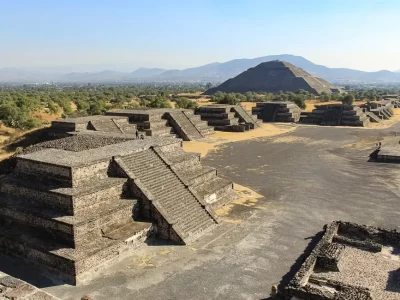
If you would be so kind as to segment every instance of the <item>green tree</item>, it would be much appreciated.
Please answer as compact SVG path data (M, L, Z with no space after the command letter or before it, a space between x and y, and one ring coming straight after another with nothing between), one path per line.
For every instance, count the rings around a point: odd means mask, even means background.
M197 108L198 105L196 101L193 101L185 97L180 97L175 100L175 107L178 108L189 109L193 109Z
M355 98L354 97L352 94L348 94L344 96L342 100L342 103L346 105L352 105L354 101Z

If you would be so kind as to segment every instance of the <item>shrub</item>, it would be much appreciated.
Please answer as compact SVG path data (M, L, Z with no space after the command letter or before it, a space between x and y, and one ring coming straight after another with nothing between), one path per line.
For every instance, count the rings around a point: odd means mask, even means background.
M354 97L352 94L348 94L344 96L342 100L342 103L346 105L352 105L354 101L355 98Z
M198 105L196 101L193 101L187 98L183 97L180 97L175 100L175 104L176 108L191 109L193 109L197 108Z

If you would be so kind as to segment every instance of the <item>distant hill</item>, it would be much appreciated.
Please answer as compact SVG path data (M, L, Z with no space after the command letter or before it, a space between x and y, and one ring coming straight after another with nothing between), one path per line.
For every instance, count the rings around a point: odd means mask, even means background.
M155 76L157 76L163 73L168 70L158 68L140 68L130 73L130 77L135 78L147 78Z
M217 62L197 67L189 68L181 70L167 70L159 68L140 68L132 72L118 72L109 70L100 72L88 73L81 73L77 72L73 73L58 74L52 74L44 72L33 72L28 70L13 68L0 68L0 82L41 82L45 81L68 82L125 82L146 81L150 82L163 81L170 81L174 82L181 81L203 81L220 82L234 77L243 72L264 62L275 60L285 61L305 70L312 75L323 78L331 82L340 83L359 83L357 82L371 83L400 82L400 73L384 70L376 72L368 72L344 68L329 68L325 66L315 64L303 57L287 54L281 55L273 55L250 59L237 59L222 63Z
M290 63L282 61L275 60L273 61L265 62L261 63L255 67L251 68L217 86L206 91L205 94L213 94L218 91L229 93L234 92L238 93L255 92L279 93L280 91L287 92L296 92L302 89L307 91L313 94L318 95L324 92L330 94L333 89L339 90L328 82L312 75L297 67Z

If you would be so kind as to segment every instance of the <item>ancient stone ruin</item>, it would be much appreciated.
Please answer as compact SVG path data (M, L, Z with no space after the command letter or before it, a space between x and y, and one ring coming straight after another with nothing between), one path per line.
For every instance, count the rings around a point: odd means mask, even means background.
M383 120L385 120L390 119L394 114L394 110L393 112L394 105L389 101L382 101L381 103L373 102L367 102L359 107L363 108L366 114L370 119L371 122L375 122L379 123Z
M200 116L195 116L193 110L177 109L145 109L141 110L126 110L108 111L105 116L93 116L61 119L52 122L51 131L56 137L78 134L92 134L97 133L103 135L106 133L134 138L137 129L142 135L153 137L179 137L186 141L195 140L203 138L209 134L213 133L213 128L208 126L206 122L201 121Z
M203 138L209 134L213 133L213 129L207 125L207 123L202 121L199 116L194 115L193 110L187 109L145 109L143 110L124 110L110 111L106 112L106 115L119 116L125 116L129 118L129 122L135 124L140 131L144 131L147 136L169 136L174 135L181 138L186 141L196 140Z
M398 256L400 237L400 232L337 221L326 226L324 234L289 283L283 290L283 299L314 300L321 300L336 299L351 300L355 299L364 300L390 300L399 299L400 287L400 261Z
M60 119L52 121L51 132L57 137L64 137L70 135L67 133L87 132L85 131L103 132L119 134L135 134L136 130L136 124L130 124L127 117L107 116L98 115L96 116L92 116L72 118Z
M315 106L315 109L310 113L302 113L300 120L300 122L310 124L324 125L329 126L366 126L369 124L370 120L366 114L360 107L348 105L336 104L331 104L327 105L321 105Z
M4 273L0 272L0 299L8 299L17 300L21 299L26 300L61 300L45 292L26 282L8 275Z
M270 61L259 64L255 67L251 68L235 77L226 81L217 87L208 90L203 94L210 95L215 93L218 91L229 93L233 92L238 93L245 93L249 91L256 92L264 92L277 94L282 91L285 92L293 92L295 93L302 89L316 95L318 95L324 92L329 94L340 92L340 89L334 86L325 80L315 77L301 69L287 62L279 61Z
M0 182L0 251L4 253L40 267L53 276L71 284L79 284L100 265L124 254L149 239L150 232L157 238L169 240L179 244L188 244L213 228L219 222L213 209L236 198L231 182L217 176L217 169L201 166L199 154L183 152L181 139L172 138L156 138L141 140L130 140L122 142L118 139L89 134L74 136L37 145L18 157L14 171Z
M238 105L212 105L208 106L199 107L196 111L196 115L200 116L202 121L207 121L208 126L212 126L214 130L242 132L259 127L260 126L256 118L244 108Z
M258 116L256 117L264 122L298 122L300 118L301 113L301 109L295 104L291 102L260 102L255 105L257 106L252 108L252 114Z
M384 142L381 142L374 150L370 155L370 161L374 161L388 163L400 163L400 137L394 136L395 137L391 137L385 138Z

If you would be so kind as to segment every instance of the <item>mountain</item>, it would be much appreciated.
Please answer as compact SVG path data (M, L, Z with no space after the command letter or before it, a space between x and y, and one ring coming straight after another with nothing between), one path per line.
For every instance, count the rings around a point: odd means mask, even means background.
M243 72L264 62L276 60L285 61L305 70L312 75L323 78L331 82L340 83L356 83L360 82L369 83L400 82L400 72L393 72L385 70L374 72L368 72L344 68L329 68L325 66L316 64L302 57L288 54L281 55L273 55L250 59L237 59L222 63L217 62L197 67L189 68L181 70L168 70L157 68L140 68L132 72L119 72L110 70L106 70L101 72L66 72L62 73L60 68L55 72L41 70L39 71L27 69L13 68L6 68L0 69L0 82L15 82L19 83L30 82L46 82L44 81L85 83L92 82L102 83L113 82L133 82L142 81L153 82L166 81L170 82L185 81L189 82L198 81L205 81L220 82L234 77Z
M165 69L157 68L140 68L130 73L129 77L130 76L132 78L147 78L160 75L166 71Z
M287 92L296 92L299 90L305 90L313 94L318 95L324 92L328 94L332 93L332 89L336 89L333 85L326 81L317 77L315 77L290 63L282 61L274 60L275 61L263 62L256 66L245 71L233 78L229 79L217 87L208 90L203 94L211 95L218 91L229 93L245 93L249 91L254 92L279 93L280 91Z
M274 55L250 59L237 59L222 63L215 63L195 68L191 68L183 70L166 71L158 77L162 79L169 79L182 80L184 77L187 80L199 79L204 80L211 80L211 79L223 81L232 78L241 73L264 62L276 60L285 61L305 70L307 72L314 76L321 77L329 81L334 82L400 82L400 74L388 71L368 72L344 68L329 68L325 66L315 64L308 60L300 56L296 56L287 54L281 55Z

